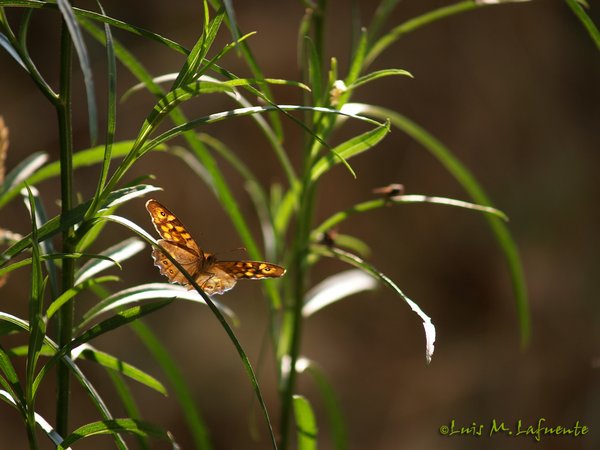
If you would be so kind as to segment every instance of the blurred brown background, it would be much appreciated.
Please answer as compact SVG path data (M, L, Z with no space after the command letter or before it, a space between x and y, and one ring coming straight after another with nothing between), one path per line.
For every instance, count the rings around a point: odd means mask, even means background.
M352 218L341 231L367 240L373 251L370 260L391 278L432 317L438 334L433 362L426 368L421 321L387 289L351 298L326 309L305 324L303 354L321 364L338 392L348 425L350 449L499 449L508 446L521 449L600 449L600 309L598 305L598 171L600 143L600 65L597 48L563 2L532 2L477 10L429 26L403 38L379 58L371 69L394 67L409 70L416 78L387 78L358 91L353 100L381 105L408 115L444 142L474 172L498 207L510 215L510 227L520 248L530 295L533 330L531 347L521 352L514 303L505 263L484 220L476 213L439 206L399 206ZM262 437L255 443L248 430L252 393L236 352L211 314L205 309L182 301L147 319L182 366L218 449L269 448L268 439L260 417L254 419ZM469 199L433 157L396 129L376 150L351 161L359 177L355 181L340 167L325 180L316 219L371 197L371 188L393 182L404 183L408 192ZM153 153L137 165L127 179L152 172L165 191L156 196L172 208L207 248L221 253L242 245L211 191L178 159ZM9 170L30 153L41 150L58 159L54 112L13 60L0 51L0 111L11 131ZM300 79L296 63L296 32L303 10L302 2L237 2L233 2L241 29L259 31L249 42L268 77ZM202 26L200 2L108 1L104 5L110 15L154 31L191 47ZM236 119L203 129L236 150L265 183L285 181L265 142L249 119ZM443 437L437 430L454 419L459 426L484 425L486 432L493 418L512 426L518 420L535 425L541 417L550 425L572 426L578 420L592 429L584 438L544 436L539 444L530 437ZM240 339L256 367L268 314L257 283L244 283L221 299L241 317ZM193 446L175 401L131 384L146 418L172 431L184 449ZM42 72L56 85L57 15L44 10L34 15L30 49ZM154 75L178 71L183 56L117 30L113 31ZM161 372L130 330L122 329L93 343L98 347L119 356L164 380ZM329 12L328 51L345 69L350 45L349 2L331 1ZM132 139L153 101L147 94L138 94L118 107L118 139ZM29 272L21 269L2 290L0 309L26 318ZM160 279L148 251L125 263L119 288ZM0 410L0 448L25 448L25 433L14 410L4 405ZM302 377L299 388L317 410L321 435L320 448L332 448L321 401L311 380ZM388 27L441 5L442 1L402 1ZM123 415L106 374L93 365L82 365L119 417ZM1 227L27 232L27 212L18 200L5 207ZM81 80L74 86L81 99L75 106L77 149L89 146ZM271 361L260 366L260 381L276 422L277 396ZM187 106L190 117L230 109L232 104L216 95ZM258 236L257 220L239 177L222 163L242 207ZM84 393L75 385L73 428L96 418ZM103 50L90 40L100 104L104 105ZM85 197L92 195L98 167L78 171L75 188ZM142 200L129 203L120 213L151 229ZM58 181L40 185L50 215L57 213ZM53 421L53 384L49 380L39 402L41 414ZM300 132L288 121L284 121L289 134L285 144L291 155L298 155ZM100 250L127 236L124 230L111 226L95 250ZM299 102L299 93L293 88L274 89L281 104ZM241 76L249 73L233 53L221 64ZM330 263L317 267L313 282L345 267ZM80 448L111 448L108 437L90 439ZM135 82L123 69L118 78L120 94ZM374 5L362 1L363 24L369 24ZM592 16L599 25L599 4L592 1ZM94 299L85 297L78 300L84 312ZM230 36L223 30L219 42L226 43Z

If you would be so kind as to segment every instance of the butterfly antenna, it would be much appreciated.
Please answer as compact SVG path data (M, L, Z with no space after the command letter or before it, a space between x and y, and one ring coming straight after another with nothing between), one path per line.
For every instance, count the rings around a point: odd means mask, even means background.
M217 255L230 254L228 253L236 252L240 251L245 252L247 253L247 249L244 247L240 247L232 249L226 251L225 253L220 253L222 252L217 253Z

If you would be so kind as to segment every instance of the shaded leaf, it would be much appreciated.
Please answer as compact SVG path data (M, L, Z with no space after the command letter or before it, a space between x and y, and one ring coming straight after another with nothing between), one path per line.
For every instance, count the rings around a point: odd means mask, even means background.
M79 357L86 360L95 362L106 368L117 372L166 396L168 395L166 389L160 381L138 368L114 356L96 349L88 344L84 344L84 349L80 352Z

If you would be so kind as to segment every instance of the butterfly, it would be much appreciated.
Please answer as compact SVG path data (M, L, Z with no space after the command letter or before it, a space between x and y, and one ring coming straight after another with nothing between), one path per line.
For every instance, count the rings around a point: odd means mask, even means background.
M214 254L203 251L189 233L181 221L171 212L158 201L151 199L146 204L146 208L150 214L155 228L162 238L157 243L176 260L190 275L206 294L210 295L223 293L233 288L239 279L253 279L276 278L283 276L286 271L283 267L266 262L241 260L235 261L219 261ZM152 252L154 263L160 269L160 273L168 278L169 282L181 284L190 290L194 288L179 269L168 259L160 248L154 248Z

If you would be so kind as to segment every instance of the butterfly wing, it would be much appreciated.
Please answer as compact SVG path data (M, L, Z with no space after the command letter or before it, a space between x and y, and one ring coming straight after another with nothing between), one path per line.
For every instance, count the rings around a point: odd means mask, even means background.
M270 263L254 261L215 261L201 273L197 276L196 281L208 295L218 294L222 294L234 287L238 279L259 279L279 277L286 273L284 268ZM212 254L209 259L213 259Z
M266 262L256 261L217 261L215 266L234 276L237 279L253 279L276 278L283 276L287 270L280 266Z
M201 273L196 277L195 281L207 295L221 294L233 288L237 281L236 276L220 267L219 266L220 262L206 269L206 271Z
M200 268L198 255L189 251L187 248L170 243L162 239L157 242L163 248L193 277L197 276ZM170 282L177 283L185 286L189 284L188 280L183 274L165 255L159 248L153 248L152 255L155 266L159 267L161 274L167 277Z
M170 211L156 200L149 200L146 204L146 208L149 212L156 230L164 240L173 244L181 246L196 254L203 260L204 255L195 241L191 236L181 221Z
M174 214L156 200L149 200L145 205L151 216L154 226L162 238L157 242L164 250L157 248L153 249L152 255L155 265L159 267L161 274L166 276L170 282L176 283L193 288L183 274L171 261L166 255L167 253L173 258L194 278L196 282L208 295L221 294L233 288L238 279L259 279L280 277L286 272L283 267L269 263L257 261L217 261L213 255L202 251L183 225Z
M158 240L158 244L178 262L192 277L196 277L201 272L205 257L202 251L183 225L174 214L156 200L150 200L146 203L146 207L152 219L154 225L157 231L163 239ZM158 247L152 250L152 255L155 265L160 268L160 273L166 276L170 282L177 283L185 286L190 284L183 274L165 255Z

